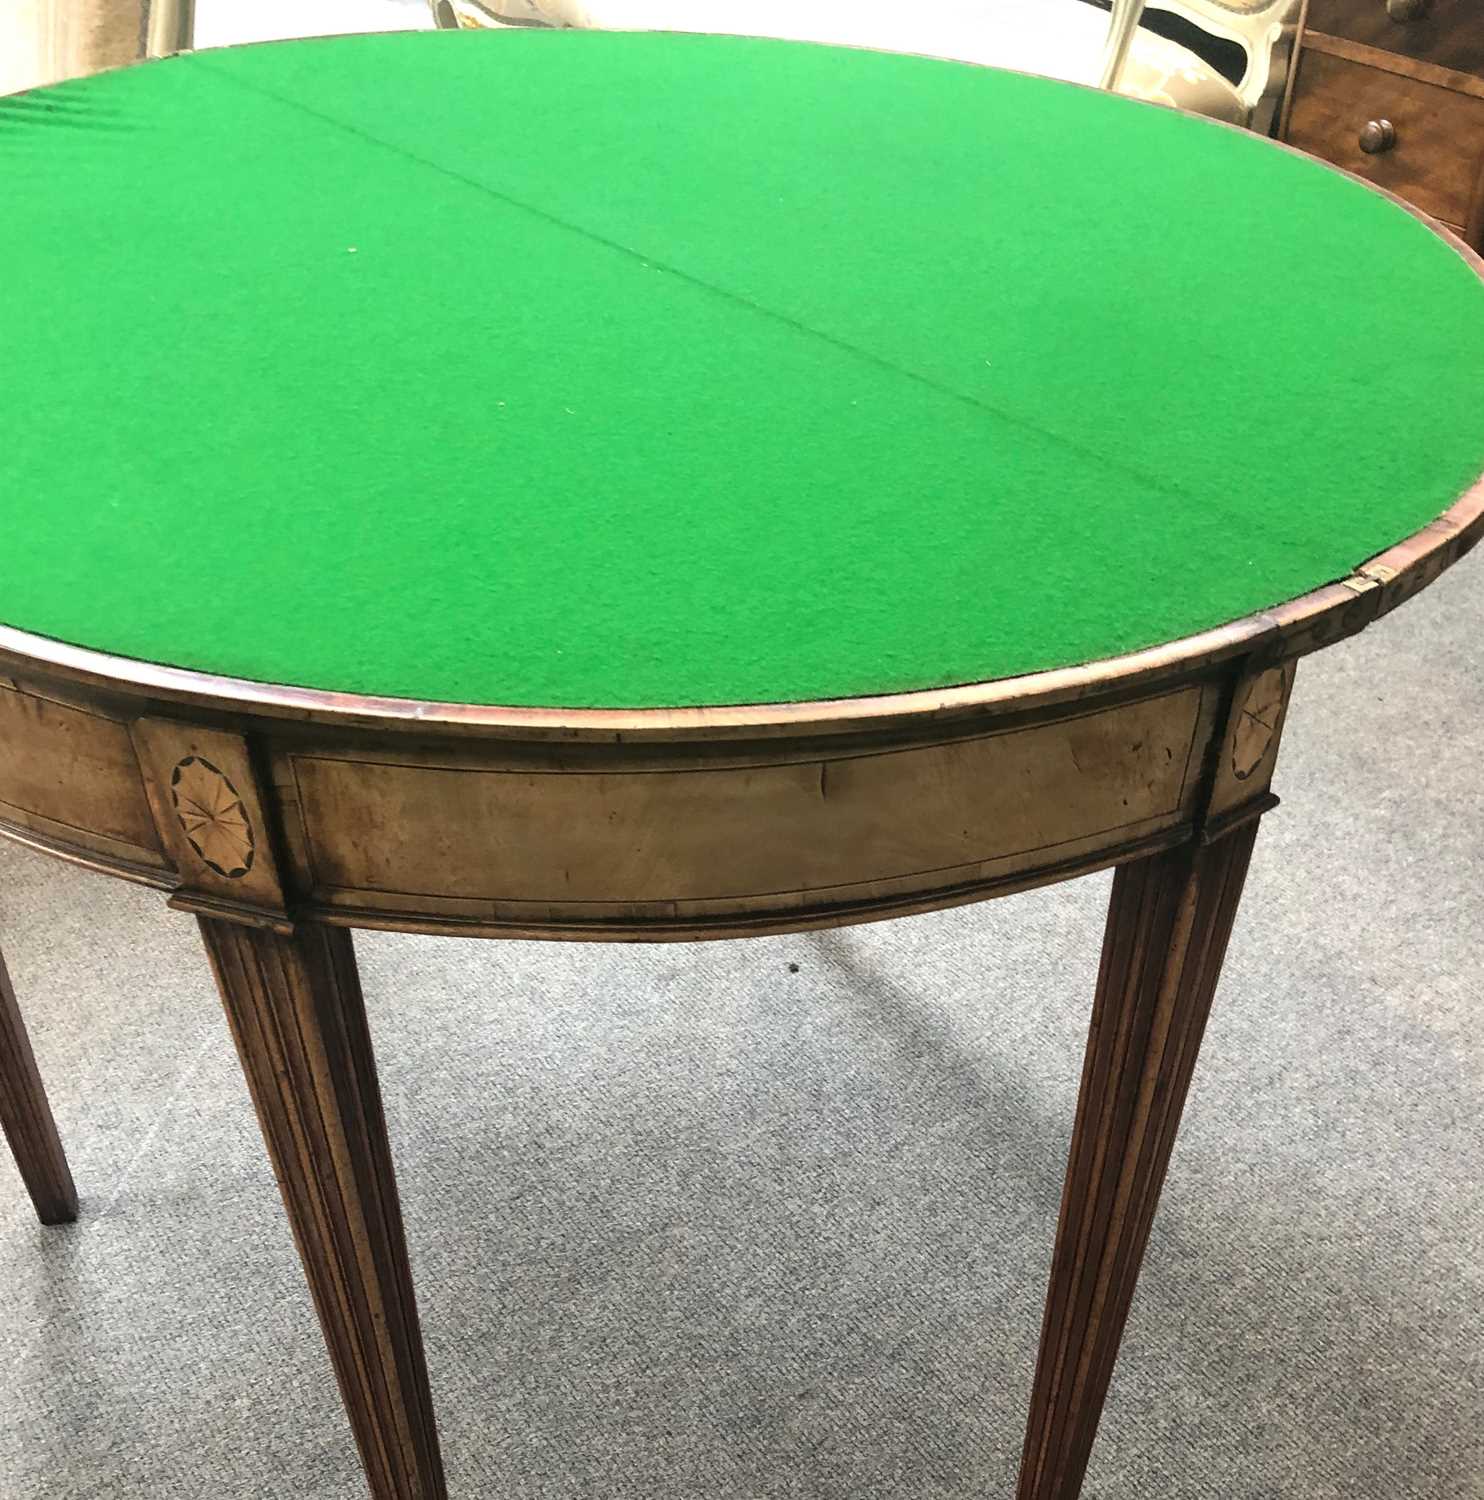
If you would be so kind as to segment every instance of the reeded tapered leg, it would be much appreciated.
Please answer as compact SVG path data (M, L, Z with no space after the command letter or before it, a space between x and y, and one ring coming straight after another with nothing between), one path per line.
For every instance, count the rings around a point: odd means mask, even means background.
M291 937L202 916L200 924L375 1500L444 1500L446 1493L397 1192L350 933L340 929L308 925Z
M1063 1197L1017 1500L1076 1500L1082 1483L1258 828L1256 819L1210 846L1191 845L1118 868L1116 872Z
M41 1223L51 1225L75 1221L78 1211L77 1194L5 965L0 956L0 1122Z

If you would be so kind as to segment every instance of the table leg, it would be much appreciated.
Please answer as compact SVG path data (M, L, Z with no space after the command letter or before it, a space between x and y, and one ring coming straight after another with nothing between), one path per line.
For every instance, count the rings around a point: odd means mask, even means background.
M1255 819L1210 846L1194 844L1123 866L1116 871L1065 1184L1018 1490L1018 1500L1074 1500L1079 1494L1258 828Z
M78 1211L77 1194L4 961L0 956L0 1122L41 1223L51 1225L75 1221Z
M289 936L203 916L200 925L307 1276L374 1500L444 1500L446 1493L394 1175L350 933L312 924Z

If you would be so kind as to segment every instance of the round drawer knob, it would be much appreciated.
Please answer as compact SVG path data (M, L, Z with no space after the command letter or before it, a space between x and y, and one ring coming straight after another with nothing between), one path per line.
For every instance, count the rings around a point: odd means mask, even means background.
M1396 129L1390 120L1384 118L1368 121L1361 133L1359 139L1360 150L1368 154L1380 154L1392 149L1396 143Z
M1393 21L1405 23L1417 20L1426 16L1431 7L1431 0L1386 0L1386 7L1388 14Z

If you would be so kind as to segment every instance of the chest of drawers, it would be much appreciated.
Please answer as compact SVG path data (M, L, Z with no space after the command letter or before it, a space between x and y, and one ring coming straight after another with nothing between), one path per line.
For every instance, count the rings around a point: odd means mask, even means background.
M1306 27L1297 59L1290 101L1281 132L1285 139L1387 188L1453 228L1477 248L1484 247L1484 4L1479 0L1310 0Z

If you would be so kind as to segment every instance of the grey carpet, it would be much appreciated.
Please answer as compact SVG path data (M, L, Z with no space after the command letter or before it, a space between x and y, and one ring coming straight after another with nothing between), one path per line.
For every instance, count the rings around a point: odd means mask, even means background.
M1097 878L976 908L830 934L715 945L615 949L359 935L454 1498L650 1500L1010 1495L1108 880ZM1286 805L1266 823L1088 1484L1098 1500L1270 1497L1477 1500L1484 1495L1484 1056L1480 1022L1484 856L1484 568L1470 563L1366 637L1304 664L1279 779ZM166 1495L360 1497L358 1470L251 1113L190 920L164 911L159 897L0 846L0 930L85 1200L77 1227L39 1229L9 1163L0 1166L0 1488L8 1500L141 1500Z

